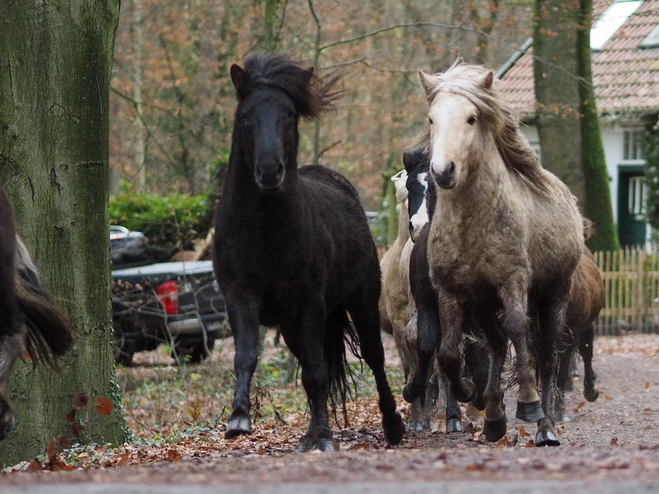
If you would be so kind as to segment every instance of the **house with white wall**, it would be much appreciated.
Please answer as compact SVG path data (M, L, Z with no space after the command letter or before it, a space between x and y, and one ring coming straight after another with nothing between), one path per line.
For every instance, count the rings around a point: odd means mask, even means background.
M612 203L621 245L643 245L649 237L650 228L645 219L645 204L646 190L643 178L645 163L643 149L645 126L656 121L659 110L659 0L596 0L594 4L594 22L591 31L591 60L595 93L609 177ZM532 145L539 149L538 133L533 123L536 104L534 92L532 50L530 41L498 74L501 79L498 88L503 98L512 104L526 125L523 130Z

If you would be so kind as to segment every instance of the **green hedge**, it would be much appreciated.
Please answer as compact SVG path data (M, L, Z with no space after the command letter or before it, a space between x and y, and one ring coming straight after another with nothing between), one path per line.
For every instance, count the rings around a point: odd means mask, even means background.
M109 211L111 224L121 225L131 230L143 232L147 239L156 261L167 261L177 251L194 249L193 240L206 236L212 224L214 206L212 194L192 196L176 193L171 193L165 196L152 193L137 193L129 182L123 182L117 195L110 198Z

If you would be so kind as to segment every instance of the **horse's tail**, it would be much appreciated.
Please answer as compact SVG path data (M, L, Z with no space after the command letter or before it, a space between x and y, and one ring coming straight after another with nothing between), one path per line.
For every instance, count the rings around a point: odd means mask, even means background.
M35 364L41 359L55 367L54 356L62 356L72 349L74 341L74 333L72 325L62 310L53 300L51 296L41 282L38 272L23 242L17 236L17 268L16 285L18 304L27 329L26 351Z
M346 402L351 395L351 384L355 388L355 375L348 365L346 347L347 345L354 355L360 358L357 333L344 308L338 308L327 318L326 329L326 343L325 347L327 358L327 365L329 377L329 392L331 409L336 419L338 405L340 404L345 425L348 425Z

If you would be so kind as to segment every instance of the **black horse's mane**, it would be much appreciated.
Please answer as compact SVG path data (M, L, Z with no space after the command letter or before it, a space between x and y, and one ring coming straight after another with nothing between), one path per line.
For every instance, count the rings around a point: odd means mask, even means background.
M238 100L241 101L256 88L269 87L282 91L293 101L300 116L309 119L318 118L323 110L332 107L334 101L342 95L342 91L333 89L343 74L332 74L319 79L314 73L313 68L306 69L283 55L275 55L262 52L257 52L249 55L245 62L245 77L240 86L236 90Z

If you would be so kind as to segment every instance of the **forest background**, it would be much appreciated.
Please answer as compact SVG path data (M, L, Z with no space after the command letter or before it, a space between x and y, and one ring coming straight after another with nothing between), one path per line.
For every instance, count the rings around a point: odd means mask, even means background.
M248 53L261 48L283 53L314 66L320 76L336 71L345 71L342 87L346 94L336 103L334 112L325 115L318 124L304 122L301 134L300 164L319 163L341 171L358 187L366 210L381 210L391 174L402 167L401 156L425 120L425 100L417 82L417 69L438 73L461 56L469 63L480 63L495 70L502 66L532 33L533 2L529 0L353 1L256 0L245 2L190 0L149 1L126 0L122 5L115 47L112 83L110 137L111 194L115 194L124 179L137 190L165 194L173 191L189 194L213 193L218 185L215 177L227 163L236 98L228 74L232 63L242 64Z

